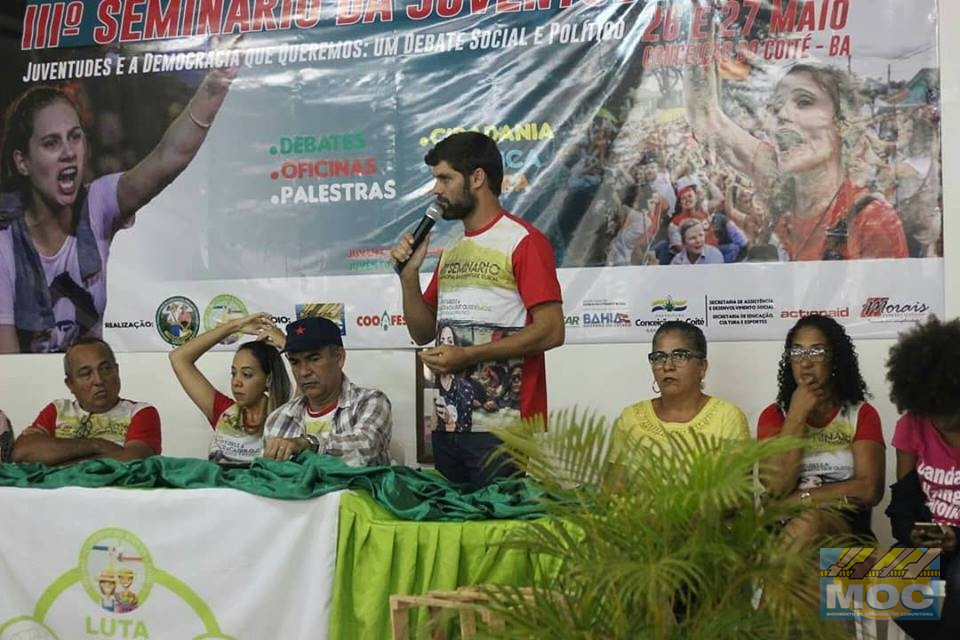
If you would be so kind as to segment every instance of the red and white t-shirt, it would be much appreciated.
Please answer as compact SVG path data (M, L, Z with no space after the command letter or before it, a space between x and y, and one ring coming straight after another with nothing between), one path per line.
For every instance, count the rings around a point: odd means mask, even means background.
M843 409L838 409L830 416L825 424L818 426L807 424L802 437L807 441L801 462L798 485L798 489L809 489L828 484L850 480L854 475L854 466L852 446L855 441L864 440L884 443L880 418L874 407L865 401ZM771 404L761 414L758 421L758 439L770 438L779 434L785 421L785 416L777 404Z
M233 399L215 390L214 405L210 423L214 430L214 436L211 440L208 456L209 460L216 462L249 462L262 455L263 445L263 437L262 430L252 433L247 432L242 424L243 416L240 408Z
M42 410L33 423L32 427L46 430L50 435L60 438L102 438L120 446L132 441L142 441L149 445L157 455L161 453L161 427L159 414L155 408L149 404L127 400L121 398L114 407L103 413L90 413L82 409L75 399L61 399L53 401Z
M898 420L892 443L896 449L914 454L916 458L916 469L934 522L960 528L960 447L954 447L945 442L941 435L929 419L923 418L910 414L906 414Z
M449 326L456 345L465 346L488 343L513 334L531 322L529 310L541 304L562 301L552 247L546 237L530 224L502 210L498 217L482 229L464 234L442 254L433 277L424 294L424 301L437 311L438 344ZM457 429L464 431L483 431L508 424L518 418L546 414L547 407L544 356L540 354L510 360L480 363L456 375L472 386L470 421L458 416ZM458 404L450 398L441 398L447 404ZM463 390L464 384L451 386Z

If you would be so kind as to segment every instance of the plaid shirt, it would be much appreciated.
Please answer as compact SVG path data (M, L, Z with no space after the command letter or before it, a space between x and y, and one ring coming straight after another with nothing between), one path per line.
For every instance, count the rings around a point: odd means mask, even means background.
M385 394L378 390L359 387L343 375L340 397L332 421L332 432L316 435L319 442L318 453L338 456L349 466L389 465L389 448L392 426L391 403ZM307 404L306 398L301 395L274 410L267 418L264 429L265 438L294 438L303 436Z

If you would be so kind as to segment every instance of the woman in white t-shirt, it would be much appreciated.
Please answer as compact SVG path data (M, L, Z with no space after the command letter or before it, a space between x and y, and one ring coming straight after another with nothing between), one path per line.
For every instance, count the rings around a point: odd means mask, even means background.
M106 276L110 245L117 231L132 226L135 214L183 171L199 149L225 97L237 69L225 68L210 71L186 107L167 129L158 144L131 169L85 182L89 148L77 107L64 91L48 86L34 86L22 94L8 107L4 120L0 161L0 353L63 351L80 337L100 337L106 301Z
M269 314L258 313L226 322L200 335L171 351L169 357L174 371L183 389L202 412L214 430L214 436L210 444L209 459L219 463L244 464L261 455L263 444L263 427L269 413L290 399L291 386L284 362L279 351L285 345L285 334L271 322ZM218 391L196 366L196 361L206 352L235 333L243 333L256 336L257 340L241 344L235 353L231 367L231 398Z

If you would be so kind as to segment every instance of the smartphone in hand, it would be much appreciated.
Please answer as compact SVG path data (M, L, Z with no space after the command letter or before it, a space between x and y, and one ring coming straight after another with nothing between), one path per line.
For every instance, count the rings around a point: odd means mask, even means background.
M944 535L944 532L940 524L930 522L919 522L914 524L914 529L919 531L923 536L936 537L940 537Z

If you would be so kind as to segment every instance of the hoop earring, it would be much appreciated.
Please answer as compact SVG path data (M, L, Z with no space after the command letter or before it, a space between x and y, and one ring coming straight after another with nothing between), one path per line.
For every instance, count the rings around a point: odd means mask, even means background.
M660 395L661 391L655 379L652 383L651 387L654 393Z
M701 391L705 389L705 382L703 378L700 381L700 387Z

